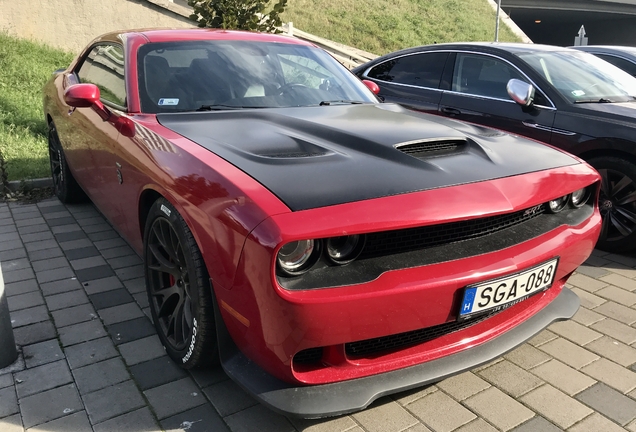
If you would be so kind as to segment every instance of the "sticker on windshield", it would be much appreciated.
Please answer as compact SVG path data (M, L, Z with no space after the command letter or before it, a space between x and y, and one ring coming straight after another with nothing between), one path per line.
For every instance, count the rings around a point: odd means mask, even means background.
M179 101L179 98L161 98L160 100L159 98L158 105L161 106L173 106L178 105Z
M579 97L585 95L585 92L582 90L574 90L571 92L575 97Z

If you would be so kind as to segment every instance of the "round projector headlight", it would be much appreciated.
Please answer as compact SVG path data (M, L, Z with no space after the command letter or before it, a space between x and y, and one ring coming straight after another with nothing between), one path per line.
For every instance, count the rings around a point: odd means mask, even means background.
M548 206L549 211L552 213L557 213L561 211L567 204L570 196L568 195L549 201Z
M318 257L318 244L313 240L301 240L285 244L279 251L277 257L278 266L283 272L289 275L298 275L307 271L316 261Z
M571 194L571 203L573 207L578 208L582 207L588 200L590 196L590 193L588 188L583 188L576 191Z
M326 243L326 247L327 255L332 262L339 265L347 264L355 260L361 253L364 247L366 237L359 235L352 235L348 236L342 236L329 238Z

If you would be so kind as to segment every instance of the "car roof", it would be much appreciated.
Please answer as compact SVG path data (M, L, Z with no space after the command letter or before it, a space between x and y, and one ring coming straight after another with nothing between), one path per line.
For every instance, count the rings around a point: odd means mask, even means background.
M618 54L627 54L628 56L636 58L636 47L621 46L603 45L589 45L587 46L583 46L571 47L579 50L589 52L599 53Z

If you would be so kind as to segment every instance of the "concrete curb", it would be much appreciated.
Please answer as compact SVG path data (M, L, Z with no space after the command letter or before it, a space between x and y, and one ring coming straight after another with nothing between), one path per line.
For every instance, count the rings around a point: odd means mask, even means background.
M12 181L8 182L8 188L13 192L18 191L23 185L29 188L39 188L50 187L53 185L52 178L49 177L47 178L29 179L17 181Z
M509 16L504 12L502 7L500 11L500 21L510 29L515 35L521 39L523 43L534 43ZM488 2L495 11L497 10L497 4L495 0L487 0Z

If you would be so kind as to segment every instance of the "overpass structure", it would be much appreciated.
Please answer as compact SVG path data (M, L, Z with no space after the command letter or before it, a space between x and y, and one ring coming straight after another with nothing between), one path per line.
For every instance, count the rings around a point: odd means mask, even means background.
M581 25L585 26L588 38L588 44L592 45L607 44L636 46L636 0L502 0L502 8L512 19L535 43L541 43L566 46L572 45Z

